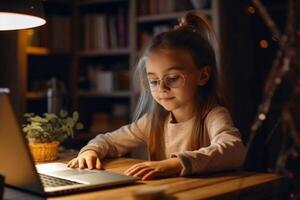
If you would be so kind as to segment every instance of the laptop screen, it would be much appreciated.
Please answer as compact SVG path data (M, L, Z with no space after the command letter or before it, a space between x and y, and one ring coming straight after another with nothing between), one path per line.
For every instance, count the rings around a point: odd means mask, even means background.
M30 152L25 138L15 117L9 97L8 92L0 91L0 154L1 158L0 163L0 173L5 174L6 183L7 185L42 195L59 195L59 194L76 192L84 190L107 187L117 185L132 183L136 182L139 178L103 171L95 170L92 172L66 168L68 167L64 164L66 169L58 170L51 172L51 167L55 165L55 163L44 164L48 166L40 172L53 177L61 178L82 183L88 183L86 184L79 184L61 187L43 187ZM45 170L49 168L50 170Z
M1 90L0 93L0 153L1 160L0 161L0 171L5 177L5 181L7 185L20 188L29 191L40 194L44 194L44 190L37 174L35 166L28 148L26 140L16 119L10 100L9 96L8 91Z

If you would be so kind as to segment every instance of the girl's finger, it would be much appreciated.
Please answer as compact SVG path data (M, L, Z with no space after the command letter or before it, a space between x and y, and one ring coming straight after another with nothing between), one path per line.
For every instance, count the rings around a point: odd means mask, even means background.
M67 163L67 167L72 167L70 166L74 163L72 162L77 158L74 158Z
M129 172L133 170L137 167L142 166L144 165L141 163L137 164L136 164L127 169L124 173L126 174L131 173Z
M85 158L86 164L88 169L93 169L94 168L93 163L93 158L89 156Z
M127 173L127 175L132 176L134 176L136 173L145 168L147 168L147 166L138 166L136 167Z
M72 169L73 168L78 168L79 166L78 160L76 159L73 163Z
M133 166L127 170L126 174L129 175L133 173L136 173L134 172L140 169L145 167L147 166L141 165L135 165Z
M85 158L80 158L78 159L79 163L79 167L80 169L84 169L85 167L86 162L85 164Z
M79 159L75 158L73 159L68 163L68 167L74 168L78 167L78 160Z
M97 158L96 161L96 169L99 169L100 171L101 167L101 163L99 158Z
M135 174L134 175L134 176L142 178L151 171L155 170L152 168L146 167L148 168L145 168L139 171Z
M159 171L152 170L154 171L151 171L143 176L142 180L144 181L147 180L151 180L155 178L157 176L158 172Z

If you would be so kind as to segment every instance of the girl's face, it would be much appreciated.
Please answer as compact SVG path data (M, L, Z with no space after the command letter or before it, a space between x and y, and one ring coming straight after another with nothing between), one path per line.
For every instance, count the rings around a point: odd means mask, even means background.
M159 50L150 53L146 60L146 68L147 76L152 95L155 100L168 111L172 112L175 117L177 114L181 115L187 113L185 112L193 113L195 109L194 105L196 100L196 90L199 85L203 85L201 81L199 81L199 77L201 77L202 70L197 69L196 65L195 65L191 56L187 52L180 50Z

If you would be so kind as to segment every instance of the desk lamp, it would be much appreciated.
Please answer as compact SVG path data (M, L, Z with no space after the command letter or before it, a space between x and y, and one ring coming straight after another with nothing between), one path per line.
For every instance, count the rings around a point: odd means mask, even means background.
M17 30L31 28L35 27L40 26L46 23L43 10L42 3L40 0L1 0L0 3L0 31Z
M42 3L40 0L0 0L0 31L4 31L17 30L26 29L40 26L46 23L43 10ZM4 176L0 173L0 199L3 199L4 183Z

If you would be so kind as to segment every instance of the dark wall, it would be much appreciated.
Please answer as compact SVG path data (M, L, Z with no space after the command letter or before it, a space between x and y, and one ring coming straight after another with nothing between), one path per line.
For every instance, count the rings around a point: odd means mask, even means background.
M222 49L223 55L222 59L223 75L226 81L227 87L226 93L232 115L237 127L240 129L245 143L247 143L251 127L257 114L258 108L264 93L263 88L279 47L277 41L274 40L270 31L266 26L262 18L258 12L251 14L246 11L247 6L251 5L251 1L244 1L230 0L222 4L222 26L221 30L222 40ZM274 170L278 157L279 152L284 141L288 147L293 142L286 127L281 118L281 113L283 106L290 98L293 88L288 77L285 77L275 92L270 109L266 119L258 131L249 151L246 164L246 168L259 171ZM283 32L286 25L287 7L287 2L279 2L284 6L273 9L272 2L263 0L279 28ZM269 44L267 48L260 48L259 41L265 39ZM293 69L298 68L298 76L299 74L299 65ZM300 11L298 6L296 10Z
M254 30L253 18L244 13L244 6L246 6L239 1L230 0L230 3L227 2L223 4L223 8L221 28L222 42L222 67L224 72L223 76L225 76L227 88L226 95L227 93L227 100L235 122L242 134L244 139L246 140L248 135L251 123L256 112L256 107L260 96L261 88L261 80L258 79L259 75L256 71L258 66L255 65L255 58L256 40L253 36L253 28Z

